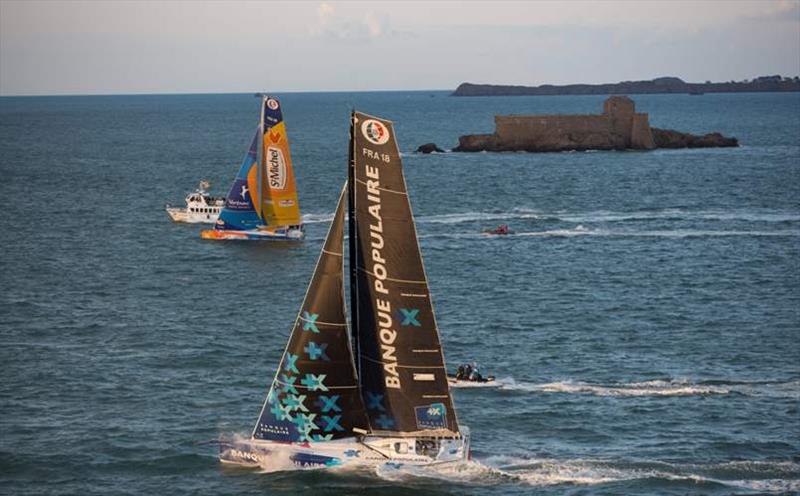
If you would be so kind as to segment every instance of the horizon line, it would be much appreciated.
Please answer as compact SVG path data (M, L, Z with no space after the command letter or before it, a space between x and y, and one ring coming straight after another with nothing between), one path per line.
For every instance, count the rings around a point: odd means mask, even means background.
M321 90L253 91L212 92L142 92L102 93L52 93L30 94L4 94L0 93L0 98L21 98L44 97L70 97L93 96L164 96L195 95L220 95L263 94L297 94L320 93L360 93L383 92L454 92L454 88L446 89L380 89L358 90Z

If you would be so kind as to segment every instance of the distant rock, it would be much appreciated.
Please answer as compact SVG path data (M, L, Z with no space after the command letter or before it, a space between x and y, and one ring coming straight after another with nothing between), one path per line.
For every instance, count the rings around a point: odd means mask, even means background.
M738 140L734 137L726 137L717 132L707 134L699 136L668 129L651 128L654 141L658 148L696 148L719 147L739 147Z
M444 153L444 150L440 149L435 143L426 143L418 147L416 151L420 153L427 154L434 152L440 153Z
M702 83L688 83L677 77L660 77L652 80L632 81L624 81L616 83L525 86L461 83L451 96L517 96L540 95L610 95L633 94L663 94L667 93L688 94L754 92L775 92L800 91L800 77L783 77L778 75L756 77L751 81L708 82Z

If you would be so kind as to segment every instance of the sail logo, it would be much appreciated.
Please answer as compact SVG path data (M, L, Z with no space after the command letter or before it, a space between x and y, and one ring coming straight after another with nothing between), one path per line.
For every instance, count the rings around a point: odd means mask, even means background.
M237 178L231 191L226 199L225 207L232 210L250 210L253 208L250 199L250 192L246 182L244 180Z
M446 412L446 406L442 403L433 403L435 404L425 405L415 407L417 426L420 429L447 429Z
M266 103L268 108L272 110L276 110L279 108L279 104L276 99L270 98L266 100Z
M266 166L267 179L270 189L277 190L282 190L285 188L287 180L287 170L286 165L282 151L278 147L267 147Z
M382 145L388 142L390 135L387 127L379 121L373 119L369 119L364 121L361 127L362 133L367 140L376 145Z

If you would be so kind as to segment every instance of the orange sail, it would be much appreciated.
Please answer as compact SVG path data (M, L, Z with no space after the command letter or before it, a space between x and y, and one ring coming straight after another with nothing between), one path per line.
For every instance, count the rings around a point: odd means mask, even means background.
M277 99L264 96L262 107L262 148L260 156L261 198L260 213L267 226L292 226L301 224L300 214L295 179L293 171L289 144L280 104Z

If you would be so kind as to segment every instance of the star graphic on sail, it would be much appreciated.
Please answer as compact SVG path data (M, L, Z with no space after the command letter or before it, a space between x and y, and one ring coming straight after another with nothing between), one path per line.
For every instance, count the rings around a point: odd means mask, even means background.
M280 381L278 381L282 387L283 391L286 393L299 394L294 384L296 383L297 377L290 376L287 374L283 374Z
M304 310L301 320L305 321L303 325L303 331L311 331L315 333L319 333L320 332L316 325L316 321L320 316L317 314L312 314Z
M416 308L412 309L400 308L400 316L402 320L401 325L404 326L411 326L420 327L421 325L417 319L417 315L419 314L420 310Z
M338 431L344 431L344 428L339 424L340 418L341 420L341 415L336 415L332 416L322 415L320 418L327 424L323 427L325 432Z
M319 345L312 341L309 341L308 346L304 347L304 351L309 355L309 360L316 360L321 359L324 361L330 361L330 359L325 352L328 346L328 343L323 343Z
M388 429L394 426L395 422L393 418L385 414L381 414L376 420L376 423L383 429Z
M307 387L309 391L315 391L319 390L324 391L328 391L328 388L324 384L324 379L326 378L326 374L322 374L316 375L310 373L305 375L305 376L300 382Z
M326 413L332 410L336 412L340 412L343 410L336 404L340 397L340 395L334 395L330 397L324 395L320 395L316 405L321 408L322 412Z
M367 391L367 409L381 411L385 411L383 404L382 406L383 395L381 394L374 393Z
M292 421L293 419L290 413L292 408L284 405L277 404L271 408L270 411L279 421L285 420Z
M304 412L308 412L308 410L303 403L306 399L306 395L295 395L289 394L283 400L284 405L289 408L293 411L301 410Z
M291 354L287 354L287 359L284 368L287 372L300 373L296 366L296 362L299 357L298 355Z

